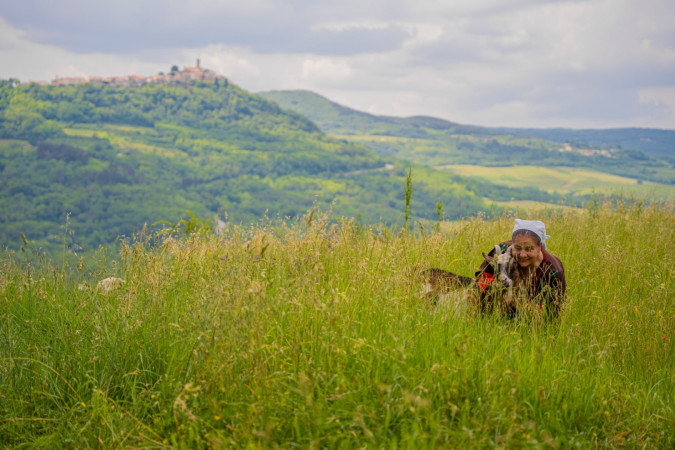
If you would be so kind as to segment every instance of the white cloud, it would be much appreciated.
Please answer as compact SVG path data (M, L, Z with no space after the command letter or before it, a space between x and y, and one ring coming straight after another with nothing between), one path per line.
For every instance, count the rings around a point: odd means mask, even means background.
M302 78L310 80L314 82L339 82L348 78L352 75L352 71L348 63L344 60L340 60L333 58L318 58L312 57L307 59L303 62L302 69Z
M58 47L34 43L26 40L25 33L11 26L0 18L0 61L4 61L0 68L0 79L17 78L23 81L50 81L57 76L119 75L137 73L150 75L170 68L165 65L146 62L145 60L127 56L101 53L79 54L69 52Z
M643 118L643 124L656 123L666 120L671 120L675 115L675 87L671 86L669 87L658 87L643 89L639 90L638 95L639 102L649 106L655 116ZM671 127L673 126L673 122L671 122Z

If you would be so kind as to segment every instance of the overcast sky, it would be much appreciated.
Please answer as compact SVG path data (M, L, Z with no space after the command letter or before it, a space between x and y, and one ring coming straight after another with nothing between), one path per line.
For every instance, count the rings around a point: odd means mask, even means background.
M200 57L201 65L227 77L234 83L252 92L280 89L308 89L344 105L370 113L400 116L428 115L466 124L492 126L602 128L631 126L675 129L675 0L195 0L0 0L0 79L51 80L56 76L150 75L170 70L171 65L190 66Z

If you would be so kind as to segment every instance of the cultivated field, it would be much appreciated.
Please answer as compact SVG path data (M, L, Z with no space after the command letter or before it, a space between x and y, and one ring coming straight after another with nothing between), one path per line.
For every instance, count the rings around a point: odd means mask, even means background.
M490 167L471 165L444 165L437 168L451 171L459 175L476 177L488 180L496 184L518 188L529 187L540 188L545 185L548 191L563 194L585 195L594 194L610 194L621 193L626 196L639 196L643 198L657 198L671 201L675 199L675 186L649 182L640 182L636 179L598 172L592 170L567 167L512 166L506 167Z
M385 447L389 448L526 447L628 447L671 448L675 445L675 293L673 283L675 214L671 205L593 204L587 211L562 210L534 215L547 223L549 250L564 261L569 286L567 306L558 324L480 316L469 310L457 315L447 304L431 307L422 300L414 268L434 266L470 275L493 244L509 237L514 218L466 221L443 233L412 233L334 223L316 213L294 223L265 223L249 228L226 227L222 236L208 234L162 239L143 233L114 256L100 250L95 261L80 261L73 255L49 264L34 249L0 255L0 442L1 446L80 447ZM126 280L120 287L107 293L97 288L97 282L108 275Z

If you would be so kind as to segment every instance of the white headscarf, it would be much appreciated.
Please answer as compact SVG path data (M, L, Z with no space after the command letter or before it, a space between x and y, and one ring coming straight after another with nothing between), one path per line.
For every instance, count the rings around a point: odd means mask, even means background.
M523 220L516 218L512 235L519 230L528 230L533 232L540 238L543 249L546 249L545 240L551 237L546 234L545 225L542 221L532 220Z

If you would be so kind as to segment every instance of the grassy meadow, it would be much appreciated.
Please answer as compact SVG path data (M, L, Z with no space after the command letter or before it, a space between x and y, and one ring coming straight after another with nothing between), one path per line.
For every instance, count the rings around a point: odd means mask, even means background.
M441 304L432 308L421 299L421 284L414 274L420 267L438 267L470 275L493 244L509 237L514 217L467 220L443 232L401 232L383 227L361 227L312 212L296 222L264 221L252 227L227 226L221 235L205 234L167 238L142 232L113 255L103 249L87 262L71 255L50 263L32 249L0 255L0 447L189 447L300 448L607 447L673 448L675 442L675 295L673 283L675 214L671 205L646 205L638 202L594 203L583 211L565 209L529 215L546 221L549 250L564 261L568 284L568 302L558 324L543 324L535 319L510 321ZM118 289L103 293L96 283L109 275L126 280Z

